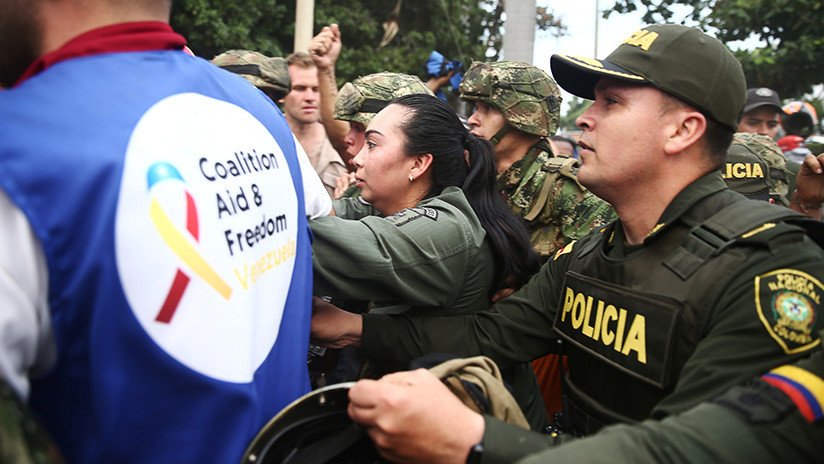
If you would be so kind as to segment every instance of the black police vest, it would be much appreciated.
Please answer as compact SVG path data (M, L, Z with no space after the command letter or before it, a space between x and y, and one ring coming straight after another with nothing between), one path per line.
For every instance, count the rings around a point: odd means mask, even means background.
M654 406L673 390L681 370L705 332L710 310L735 273L752 253L767 244L751 237L743 241L741 237L767 223L791 220L814 230L811 236L821 244L821 224L808 221L790 210L763 202L749 201L727 189L700 200L680 218L646 242L643 248L620 260L611 259L605 253L606 243L615 228L614 223L604 232L579 243L563 284L554 328L565 341L564 353L569 357L569 370L564 382L565 416L577 433L589 434L610 423L639 421L648 418Z

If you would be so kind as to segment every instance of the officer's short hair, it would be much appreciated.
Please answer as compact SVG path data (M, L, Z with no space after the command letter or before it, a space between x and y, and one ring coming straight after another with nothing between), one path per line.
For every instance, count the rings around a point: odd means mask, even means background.
M308 68L317 67L309 54L305 52L295 52L287 56L286 60L288 65L291 66L293 65L302 68Z

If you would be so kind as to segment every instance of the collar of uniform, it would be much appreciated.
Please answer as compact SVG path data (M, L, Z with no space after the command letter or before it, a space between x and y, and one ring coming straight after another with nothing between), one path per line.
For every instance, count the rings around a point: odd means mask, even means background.
M543 162L537 163L539 157L544 153L547 158L551 157L550 151L545 148L541 140L530 148L524 157L514 163L505 171L498 176L497 181L497 186L498 190L503 191L509 190L515 187L519 187L525 185L531 181L532 177L539 172L545 163Z
M727 188L718 170L713 170L693 182L680 192L667 207L664 211L656 226L652 230L645 239L645 241L656 236L670 224L674 222L684 215L689 209L699 201L704 198Z
M34 62L30 66L18 80L15 86L55 64L73 58L115 52L131 52L169 49L182 50L186 43L186 39L173 31L169 24L159 21L141 21L109 25L88 31L77 36L67 42L57 49L42 56Z

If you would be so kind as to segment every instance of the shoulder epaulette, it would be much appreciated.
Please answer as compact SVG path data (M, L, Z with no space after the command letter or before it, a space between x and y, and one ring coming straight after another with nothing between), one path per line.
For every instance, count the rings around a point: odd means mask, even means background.
M788 222L802 226L813 239L821 246L824 242L817 240L816 235L824 239L824 227L808 224L804 217L789 209L764 202L748 200L741 200L733 203L717 212L701 223L693 227L680 246L664 261L665 265L683 279L687 279L703 264L712 257L719 254L742 238L748 238L771 228L769 224L779 222Z

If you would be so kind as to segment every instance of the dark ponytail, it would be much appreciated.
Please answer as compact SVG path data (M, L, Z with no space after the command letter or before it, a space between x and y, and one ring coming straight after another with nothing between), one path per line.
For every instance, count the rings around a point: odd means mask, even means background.
M496 186L496 165L491 144L470 134L451 107L437 98L422 94L413 94L398 98L392 102L410 109L412 115L406 118L401 127L406 139L405 152L411 154L431 153L433 157L432 166L433 186L428 196L437 196L445 187L456 186L461 188L487 234L495 263L495 277L492 293L504 287L520 287L539 268L539 258L532 248L528 235L520 219L508 208Z

